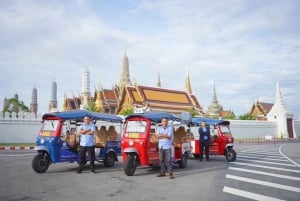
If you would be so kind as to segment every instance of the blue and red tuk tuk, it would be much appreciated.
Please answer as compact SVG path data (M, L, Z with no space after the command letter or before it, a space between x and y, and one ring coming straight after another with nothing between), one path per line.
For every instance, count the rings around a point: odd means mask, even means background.
M123 159L124 171L126 175L130 176L134 175L137 166L156 166L160 164L159 156L158 143L158 139L156 133L156 129L160 122L163 117L167 117L169 120L176 121L181 121L178 117L172 114L164 112L155 112L151 111L153 112L149 112L138 114L133 114L126 117L123 131L122 144L122 155ZM180 168L185 168L187 165L187 160L190 153L190 140L187 132L182 124L173 125L174 131L174 135L172 151L172 160L174 163L178 163Z
M199 129L199 125L204 121L208 124L211 130L209 153L211 155L224 155L226 159L228 162L232 162L236 160L236 153L233 147L234 139L230 130L230 122L225 120L214 119L202 117L194 117L196 118L192 118L192 125L193 136L194 136L191 142L192 149L192 153L196 159L197 157L198 159L200 152L200 145L198 129Z
M83 118L86 116L90 117L92 122L96 125L95 142L95 154L96 156L95 161L103 161L105 166L108 167L114 166L115 161L117 161L117 156L121 154L120 132L118 133L115 126L120 126L119 132L121 130L122 118L111 114L99 113L82 110L75 110L71 111L51 113L44 114L42 118L42 124L41 129L37 138L35 150L37 150L37 154L32 161L32 169L38 173L45 173L51 163L71 162L79 162L79 149L80 135L78 135L80 126L83 122ZM86 162L90 159L86 156Z

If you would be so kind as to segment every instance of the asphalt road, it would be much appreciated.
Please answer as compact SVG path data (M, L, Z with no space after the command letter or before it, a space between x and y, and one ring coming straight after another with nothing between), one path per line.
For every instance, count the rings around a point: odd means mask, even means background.
M55 164L51 165L46 173L40 174L35 173L31 167L31 162L35 152L30 150L0 151L0 200L4 201L49 200L78 200L87 201L91 200L112 201L130 201L135 200L139 201L168 200L177 201L202 200L200 201L223 200L233 201L248 200L299 200L300 196L300 168L296 166L278 153L280 145L269 144L271 145L248 145L236 146L238 157L236 163L228 163L223 156L211 156L211 162L200 162L194 159L188 159L188 167L185 169L180 169L178 165L174 165L174 171L175 179L172 180L167 177L157 179L156 175L159 171L158 167L153 168L149 167L139 167L136 171L135 175L130 177L124 174L121 162L116 163L115 167L106 169L102 163L97 163L96 168L97 174L91 173L87 166L82 174L76 174L77 163L73 163ZM294 147L290 148L288 144L281 150L293 153Z

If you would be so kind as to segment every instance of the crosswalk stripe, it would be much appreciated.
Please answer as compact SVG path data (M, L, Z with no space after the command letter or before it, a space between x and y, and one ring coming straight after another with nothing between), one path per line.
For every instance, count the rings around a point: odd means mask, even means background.
M257 155L261 156L265 156L265 155L270 156L283 157L279 154L281 153L272 154L264 153L258 153L252 152L254 153L246 152L241 152L243 153L239 153L242 154Z
M251 156L262 157L277 158L286 159L284 157L278 154L279 155L269 155L263 154L265 155L255 154L244 153L240 154L238 152L238 156L241 155L246 155L246 156L250 155Z
M264 200L269 201L283 201L283 200L267 196L259 194L246 191L245 191L238 189L225 186L223 188L223 192L235 195L242 197L247 198L254 200L260 201Z
M236 162L232 162L229 164L234 164L248 166L257 167L269 169L278 170L282 171L291 172L300 173L300 170L289 169L285 168L274 167L268 166L259 165L246 163Z
M292 164L280 163L267 161L257 160L246 159L242 159L240 160L252 162L263 163L268 164L279 165L283 166L296 167L296 165Z
M235 180L242 181L250 183L257 184L270 187L277 188L290 191L296 192L300 192L300 188L295 187L291 186L284 185L271 182L268 182L260 180L253 179L242 177L226 174L226 178L232 179Z
M281 178L292 180L300 181L300 177L296 177L292 176L284 175L272 173L260 171L252 170L242 168L230 167L227 169L234 170L244 172L252 173L257 174L269 176Z
M276 151L257 151L259 152L255 151L241 151L241 153L250 153L265 154L277 154L280 152Z
M258 159L259 158L265 160L275 161L279 161L288 162L288 160L284 159L269 158L265 157L261 158L262 157L253 156L239 155L238 154L238 158L251 158Z

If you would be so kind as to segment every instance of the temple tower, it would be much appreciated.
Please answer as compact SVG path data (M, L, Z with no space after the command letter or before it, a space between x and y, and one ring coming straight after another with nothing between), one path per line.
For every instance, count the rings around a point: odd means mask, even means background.
M89 102L91 96L90 87L90 73L88 69L86 68L88 67L86 67L83 72L82 77L82 84L81 101L82 99L81 103L83 104L80 105L80 109L85 109L87 106Z
M49 112L57 112L57 84L54 80L51 85L51 96L49 104Z
M30 112L36 115L34 116L37 117L38 108L37 97L37 90L35 86L32 90L32 98L30 106Z
M129 67L129 63L128 58L125 53L122 64L122 71L119 85L122 89L124 86L131 85L132 85L131 80L130 82Z
M215 86L215 82L213 85L213 94L212 101L209 107L208 106L208 110L207 112L209 116L215 116L219 117L220 115L220 113L223 109L222 105L219 104L217 98Z
M267 116L268 120L277 122L278 129L277 130L277 137L282 138L296 138L295 128L294 127L293 114L288 108L283 101L282 96L280 89L279 83L277 80L276 85L276 99L274 104Z
M158 78L157 83L157 87L161 87L161 81L160 76L160 72L158 70Z
M190 78L189 71L188 70L186 80L186 84L185 88L186 86L186 91L190 94L192 94L192 90Z

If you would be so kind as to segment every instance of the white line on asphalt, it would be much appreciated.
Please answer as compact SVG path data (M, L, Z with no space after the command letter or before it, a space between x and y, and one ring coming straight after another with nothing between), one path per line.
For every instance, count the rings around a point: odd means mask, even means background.
M284 159L269 158L267 157L259 157L242 155L241 156L239 153L238 158L249 158L260 159L273 161L277 161L288 162L288 160Z
M259 194L246 191L245 191L238 189L225 186L223 188L223 192L224 192L235 195L242 197L247 198L254 200L261 201L263 200L268 201L283 201L283 200L267 196L266 196Z
M296 167L296 165L292 164L281 163L273 162L258 160L244 159L242 159L240 160L252 162L263 163L268 164L279 165L283 166Z
M278 154L278 151L250 151L244 150L240 152L245 153L251 153L266 154Z
M247 163L235 162L230 162L230 164L236 164L238 165L249 166L263 168L277 170L283 171L290 172L300 173L300 170L296 170L292 169L282 168L267 166L252 164Z
M257 174L269 176L281 178L292 180L300 181L300 177L291 176L278 174L266 172L253 170L241 168L230 167L227 169L234 170L243 172L247 172Z
M24 156L32 156L37 154L35 153L33 154L0 154L0 157L11 157Z
M241 154L237 154L240 155L251 156L262 157L277 158L286 159L284 157L279 154L277 156L273 155L263 155L255 154L243 153Z
M300 193L300 188L295 187L291 186L284 185L271 182L268 182L260 180L252 179L244 177L242 177L226 174L226 178L235 180L242 181L254 184L257 184L270 187L286 190Z
M282 152L282 147L287 145L285 143L283 146L282 144L279 148L279 153L288 160L292 163L296 165L296 166L300 168L300 165L296 162L287 156Z
M244 152L240 154L249 154L253 155L268 156L272 156L281 157L280 153L272 154L262 153L258 153L252 152L254 153L250 152L252 153L248 152Z

